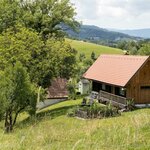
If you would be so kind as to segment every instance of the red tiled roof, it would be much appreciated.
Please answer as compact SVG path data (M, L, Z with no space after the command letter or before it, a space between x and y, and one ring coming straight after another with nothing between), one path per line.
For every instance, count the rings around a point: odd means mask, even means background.
M47 98L67 98L68 96L67 83L67 79L61 78L58 78L54 79L51 83L51 85L48 89L48 94Z
M83 76L85 78L102 82L114 85L116 85L124 87L133 76L139 69L144 63L148 58L150 56L138 56L120 55L101 55L95 62L88 70Z

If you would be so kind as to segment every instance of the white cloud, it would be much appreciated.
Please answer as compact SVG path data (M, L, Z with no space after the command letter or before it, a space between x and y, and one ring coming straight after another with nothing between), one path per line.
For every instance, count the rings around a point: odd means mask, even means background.
M150 15L150 0L71 0L75 5L77 9L77 14L78 12L77 18L82 21L83 21L84 24L92 24L97 25L102 27L113 28L146 28L150 27L150 19L149 21Z

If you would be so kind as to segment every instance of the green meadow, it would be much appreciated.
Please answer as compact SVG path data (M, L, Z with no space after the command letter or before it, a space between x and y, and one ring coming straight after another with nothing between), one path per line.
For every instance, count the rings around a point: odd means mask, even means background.
M109 47L96 44L86 42L82 41L73 40L69 39L66 39L66 43L67 42L73 47L71 48L75 48L78 52L78 54L84 53L88 59L89 58L90 58L92 52L94 52L95 53L97 57L101 54L123 54L123 51L120 49Z
M84 119L66 117L67 111L72 108L81 103L81 99L78 100L72 100L63 102L49 107L38 112L36 118L31 118L25 113L20 114L16 125L13 132L14 133L6 134L3 133L3 122L0 122L0 149L5 150L128 150L150 150L150 109L141 109L130 112L122 113L122 116L104 119L82 120Z

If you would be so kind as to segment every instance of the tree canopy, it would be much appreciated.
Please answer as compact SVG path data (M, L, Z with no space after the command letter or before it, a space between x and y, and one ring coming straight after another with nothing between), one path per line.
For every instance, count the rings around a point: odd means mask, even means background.
M8 28L13 27L19 22L22 25L28 28L31 28L40 33L43 39L47 39L49 35L50 36L54 36L60 37L64 36L64 32L62 30L62 24L64 24L70 27L75 30L79 25L79 24L75 19L74 17L76 14L75 10L73 6L70 1L71 0L33 0L35 1L27 0L1 0L0 5L0 31L1 33Z
M46 43L42 41L40 36L39 36L37 32L33 31L33 30L18 26L19 27L15 27L16 31L14 32L12 28L9 29L1 35L0 36L0 69L3 70L8 66L11 64L12 65L19 61L23 64L24 67L26 67L31 79L31 81L41 86L46 87L49 85L51 79L54 77L60 76L61 77L68 78L73 75L76 63L76 56L75 58L76 51L70 47L70 45L66 43L62 40L55 40L55 38L49 38Z
M144 55L150 55L150 42L144 44L143 45L140 49L139 52L139 54Z

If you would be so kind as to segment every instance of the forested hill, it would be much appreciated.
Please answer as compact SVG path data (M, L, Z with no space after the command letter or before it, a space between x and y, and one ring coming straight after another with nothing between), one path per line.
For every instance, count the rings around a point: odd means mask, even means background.
M112 31L118 32L130 35L131 36L133 36L145 38L150 38L150 28L146 29L142 29L128 30L119 30L115 29L117 30L113 29L109 29Z
M78 33L75 32L71 30L68 30L66 31L69 37L74 38L76 38L82 40L93 40L97 41L102 40L107 41L105 40L110 41L115 41L127 39L135 39L135 37L130 36L126 34L121 33L107 30L107 29L100 28L96 26L85 25L81 25L80 29L79 29Z

